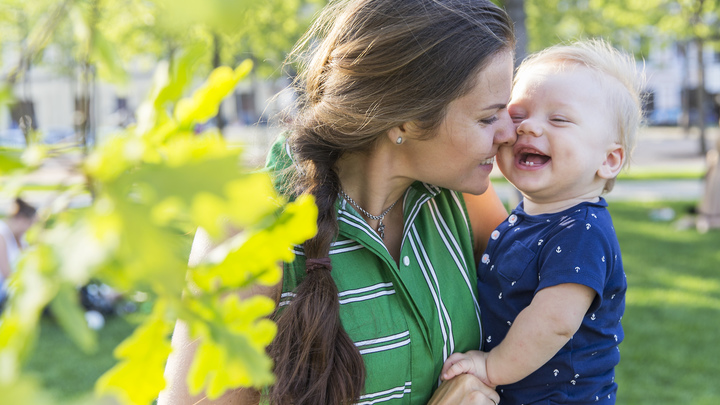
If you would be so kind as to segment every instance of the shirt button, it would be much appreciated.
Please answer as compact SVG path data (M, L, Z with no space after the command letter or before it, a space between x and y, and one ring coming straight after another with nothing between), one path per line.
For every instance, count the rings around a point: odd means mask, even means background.
M404 256L403 260L403 264L406 266L409 266L410 264L410 258L408 256Z
M515 214L513 214L508 217L508 221L511 225L516 223L518 218L517 217Z
M491 237L493 240L497 240L500 234L500 233L497 229L492 232Z

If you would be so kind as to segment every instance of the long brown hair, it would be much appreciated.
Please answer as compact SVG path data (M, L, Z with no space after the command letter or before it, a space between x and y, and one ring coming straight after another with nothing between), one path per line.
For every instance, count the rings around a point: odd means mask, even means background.
M299 66L299 74L295 83L299 98L291 120L292 128L289 138L298 166L298 177L293 181L296 194L306 193L314 195L319 210L317 235L304 243L305 260L327 258L338 229L334 205L341 187L335 164L344 153L370 151L380 137L393 127L412 121L430 137L443 120L449 103L472 89L475 84L473 79L499 51L512 51L514 44L512 24L506 12L487 0L348 0L331 2L290 56ZM340 322L338 292L328 267L318 269L309 272L296 288L294 299L278 316L278 334L271 347L271 354L275 361L276 382L269 392L272 404L350 404L364 392L365 370L362 358Z

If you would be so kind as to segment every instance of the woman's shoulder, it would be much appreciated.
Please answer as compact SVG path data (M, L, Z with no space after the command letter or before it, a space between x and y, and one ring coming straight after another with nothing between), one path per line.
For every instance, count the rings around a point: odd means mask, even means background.
M289 141L287 132L282 132L272 144L267 156L264 169L270 174L275 188L280 194L287 196L292 195L292 184L296 175L299 170L295 160L293 151Z

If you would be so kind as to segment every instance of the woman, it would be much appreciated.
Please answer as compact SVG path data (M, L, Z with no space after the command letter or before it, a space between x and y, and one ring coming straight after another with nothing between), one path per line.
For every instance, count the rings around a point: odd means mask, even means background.
M6 298L5 284L13 271L18 260L24 243L23 237L25 233L31 226L34 222L36 217L36 209L20 198L16 198L14 202L14 207L10 216L4 221L0 221L0 309Z
M452 352L479 347L481 332L475 292L475 262L473 251L481 250L491 231L507 215L494 193L486 193L493 159L500 144L515 142L514 130L506 110L511 88L514 41L511 22L505 12L487 0L357 0L331 3L297 49L318 42L300 73L300 99L287 140L277 142L268 159L268 167L276 176L278 188L291 195L314 194L319 210L318 235L296 249L298 258L284 269L283 283L263 293L279 299L278 334L271 347L277 380L269 393L271 403L318 404L365 403L466 403L493 404L499 397L473 377L449 381L437 388L442 363ZM181 322L174 336L175 353L168 364L169 389L159 403L192 403L183 381L193 352ZM252 403L253 395L243 389L229 394L216 403ZM197 260L207 243L197 239L192 260Z

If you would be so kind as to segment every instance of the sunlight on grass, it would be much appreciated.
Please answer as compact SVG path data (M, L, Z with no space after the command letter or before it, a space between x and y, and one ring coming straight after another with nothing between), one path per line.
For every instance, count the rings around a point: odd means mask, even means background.
M720 403L720 387L717 383L717 377L720 373L720 351L714 326L720 316L720 232L714 231L700 235L694 228L678 229L675 222L652 221L650 213L659 208L673 208L678 219L692 206L688 203L675 202L627 203L612 202L610 208L621 247L628 284L624 321L625 339L620 346L621 356L616 379L619 385L618 404L634 405L639 404L656 405L684 403L704 405Z
M679 274L659 274L658 279L663 282L675 286L675 288L686 290L691 293L703 293L707 294L712 293L720 293L720 280L705 278Z
M663 170L656 167L635 167L631 166L629 170L621 172L618 177L619 180L665 180L688 179L701 179L705 174L704 168L696 168L690 167L686 168L682 167L674 167L671 169Z
M690 308L702 308L720 310L720 299L700 294L696 292L673 289L668 289L632 288L628 294L626 300L626 305L634 305L652 307L671 307L682 306Z

